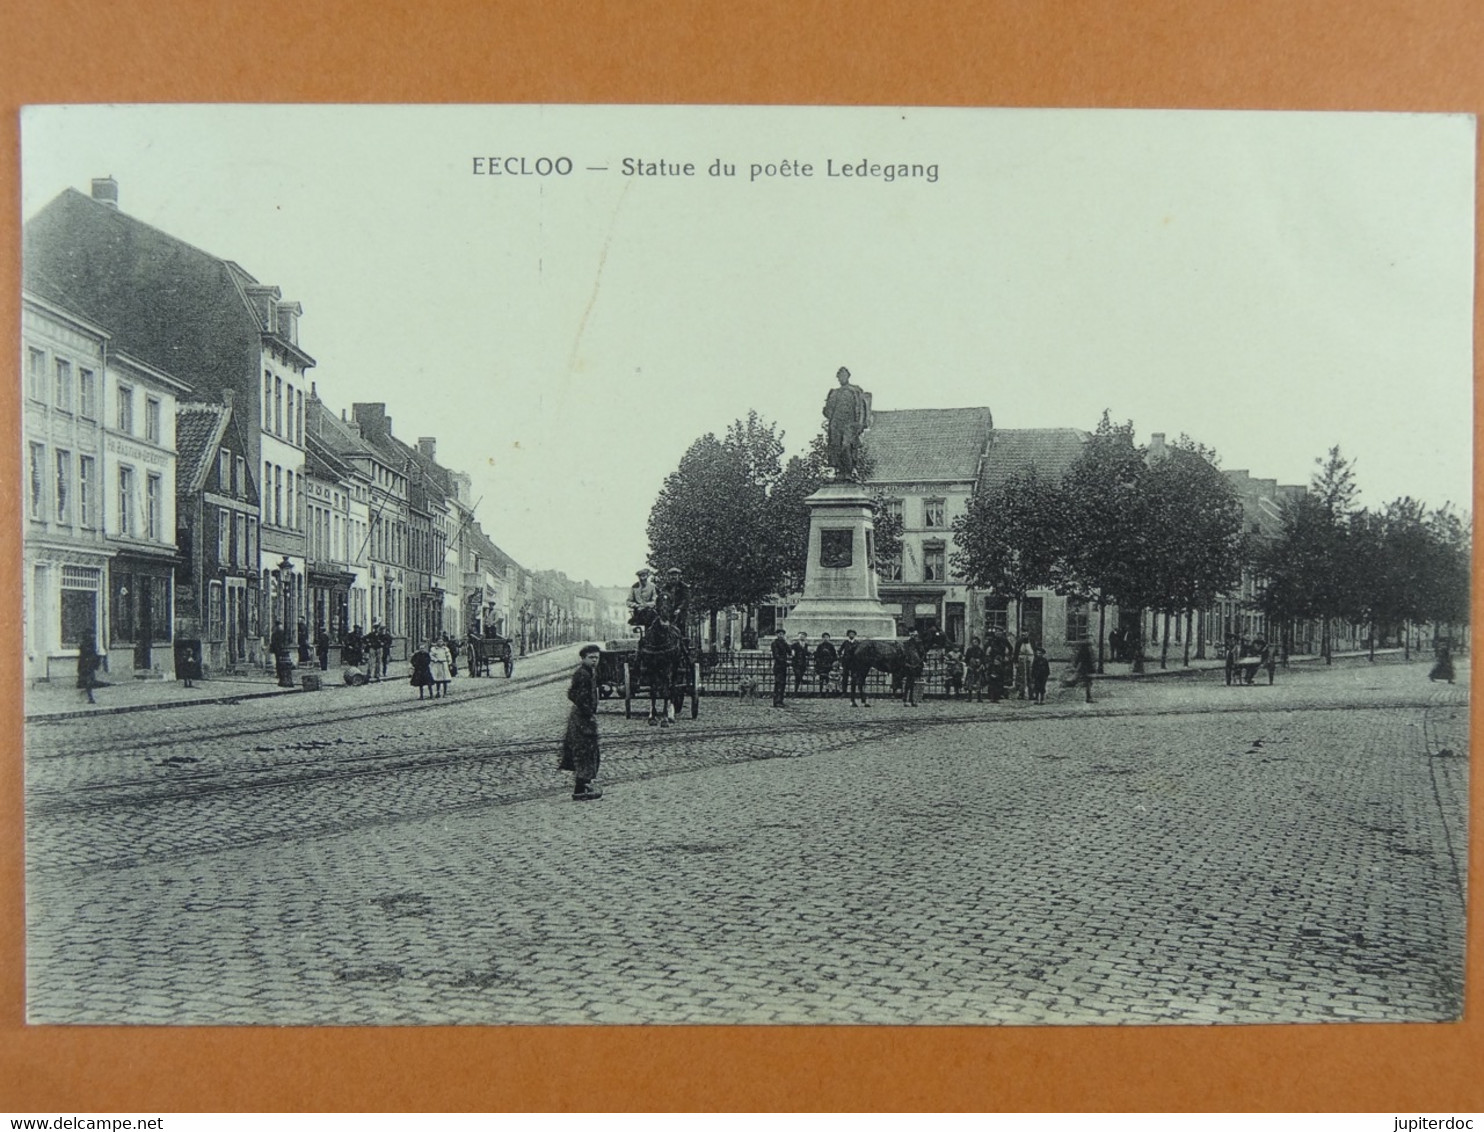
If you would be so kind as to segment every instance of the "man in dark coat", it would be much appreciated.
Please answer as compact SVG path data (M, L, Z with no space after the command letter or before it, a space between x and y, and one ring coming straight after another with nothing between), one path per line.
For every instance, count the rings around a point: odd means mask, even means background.
M913 706L918 706L917 693L917 681L923 670L925 658L925 648L921 641L918 632L914 629L902 643L902 691L904 703Z
M998 703L1012 679L1011 664L1011 646L1004 631L996 629L991 631L986 650L986 660L985 679L990 703Z
M670 620L682 634L686 633L690 594L688 585L683 581L681 568L672 566L668 571L665 586L665 592L670 612Z
M321 671L327 671L330 645L330 638L324 626L319 624L316 631L315 640L315 649Z
M364 645L363 636L359 625L355 625L346 638L342 652L342 659L347 666L360 667L364 661Z
M383 629L380 623L374 621L371 629L365 636L364 644L366 657L367 676L372 679L380 679L380 658Z
M380 677L385 678L388 674L393 642L393 637L387 626L383 625L380 631L379 645L380 645L379 667Z
M841 669L841 689L842 693L848 690L848 685L851 679L851 660L858 645L856 630L849 629L839 647L838 654L838 659Z
M572 676L567 695L571 704L563 743L559 770L570 771L574 774L573 800L580 801L594 800L602 796L602 791L591 784L598 774L600 762L597 721L599 694L596 671L599 660L599 646L590 644L583 647L579 653L581 663Z
M818 690L821 697L829 692L832 681L832 674L837 658L837 653L828 633L821 633L821 640L814 652L814 664L818 682Z
M1264 638L1258 637L1254 642L1254 647L1259 659L1259 668L1266 671L1268 684L1271 686L1274 682L1276 663L1276 649L1267 643Z
M801 632L791 650L791 661L794 674L794 690L796 695L802 692L804 679L809 667L810 651L807 642L807 634Z
M1074 679L1073 688L1079 685L1084 688L1085 702L1092 703L1092 686L1095 669L1095 664L1090 641L1084 638L1078 642L1072 663Z
M297 625L297 638L298 660L301 665L307 665L310 658L310 640L308 630L305 622L301 619Z
M770 645L772 663L773 685L773 707L783 707L790 659L790 650L784 629L779 629Z
M96 650L96 645L90 635L84 635L79 647L77 666L77 687L85 691L87 703L95 704L94 690L97 686L97 670L101 662L101 658Z
M276 622L269 644L270 650L274 658L278 685L282 687L293 687L293 664L290 639L281 622Z
M971 638L971 643L965 651L964 656L970 701L977 699L983 702L986 679L987 654L978 635Z

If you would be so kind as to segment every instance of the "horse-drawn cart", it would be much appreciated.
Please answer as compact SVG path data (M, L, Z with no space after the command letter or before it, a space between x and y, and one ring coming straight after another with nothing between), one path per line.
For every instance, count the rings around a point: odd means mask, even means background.
M468 641L468 667L470 676L492 676L494 666L502 666L506 677L511 677L513 673L514 657L511 640L499 637L471 637Z
M623 696L625 719L633 716L633 700L648 691L651 700L649 720L667 725L671 717L683 710L685 699L689 697L691 719L699 715L700 664L691 660L687 651L678 664L665 660L663 668L649 658L657 654L648 654L641 662L640 637L607 641L600 650L597 674L600 697L607 699ZM666 691L672 707L669 711L656 712L656 701L664 705ZM665 654L657 655L662 661Z

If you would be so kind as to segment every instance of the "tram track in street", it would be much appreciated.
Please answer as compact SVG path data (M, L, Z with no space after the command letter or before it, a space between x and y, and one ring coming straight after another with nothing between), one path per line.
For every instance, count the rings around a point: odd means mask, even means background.
M186 769L165 779L155 775L52 787L28 785L28 812L37 816L242 791L256 791L316 782L347 781L371 774L429 770L471 762L554 750L560 740L544 736L525 739L479 740L419 747L414 754L403 744L379 745L368 750L366 742L347 743L344 753L333 740L309 745L279 744L278 750L304 750L308 757L282 759L265 766ZM1281 706L1244 703L1199 708L1112 708L966 717L917 717L856 715L850 718L788 719L781 727L765 732L750 724L705 727L700 731L681 722L665 730L635 728L632 737L605 728L604 747L675 747L703 740L721 743L765 739L774 732L816 734L842 730L905 734L969 724L1008 726L1054 720L1140 717L1161 718L1287 710ZM1425 700L1399 697L1394 700L1366 704L1363 710L1427 709ZM265 728L248 731L216 732L211 739L281 733L285 728ZM1359 710L1353 705L1311 705L1290 710L1303 713ZM416 708L403 705L354 717L359 720L397 715ZM172 748L190 740L170 739L151 746ZM526 685L532 687L566 678L561 676ZM502 694L488 693L481 700Z
M257 726L241 727L219 723L153 730L137 737L131 733L126 741L128 750L142 752L200 742L216 741L228 736L245 738L288 733L402 714L418 710L425 701L407 700L391 704L315 710L289 718L278 717L264 718ZM48 730L76 724L74 719L43 720L27 723L27 760L55 760L89 755L98 752L98 741L54 747L45 742ZM566 679L568 674L563 673L517 678L449 700L449 706L469 705L556 683ZM115 718L138 718L132 715L125 717L99 717L100 721ZM139 725L136 721L130 730L137 730Z
M46 843L55 835L72 840L72 851L44 851L31 864L45 873L125 868L278 842L299 842L441 816L454 817L561 796L561 776L555 769L556 741L545 736L491 744L479 739L408 750L401 744L358 750L327 763L322 756L230 775L220 772L97 784L84 790L30 791L27 812L31 835ZM1209 711L1105 712L1094 715L1079 711L996 718L876 718L792 720L789 726L761 733L753 726L714 727L703 734L688 728L610 733L605 742L605 783L623 785L778 758L805 758L884 739L899 739L977 723L1074 722L1140 715L1167 719ZM1264 712L1259 704L1231 705L1217 713L1224 715ZM1379 710L1424 709L1415 699L1401 703L1376 705ZM1305 709L1326 714L1357 709L1332 704ZM99 837L79 837L80 829L97 830Z

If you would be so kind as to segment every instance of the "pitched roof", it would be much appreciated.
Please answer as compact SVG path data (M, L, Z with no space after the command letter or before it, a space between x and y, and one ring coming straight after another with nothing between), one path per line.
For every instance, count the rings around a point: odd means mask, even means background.
M117 347L170 374L186 374L197 388L215 391L256 381L262 329L243 288L252 278L236 266L70 188L55 198L24 226L23 278L27 288L110 329Z
M202 491L231 417L231 411L226 405L217 403L181 403L177 405L176 424L177 474L178 494L195 494Z
M305 441L306 455L306 466L310 474L317 475L327 480L347 481L353 476L353 469L343 460L315 433L306 433Z
M1039 477L1059 482L1076 461L1091 438L1089 432L1074 428L1050 428L1046 429L994 429L979 478L978 491L982 493L997 490L1011 475L1033 469Z
M868 459L874 461L870 476L872 483L973 481L978 473L981 457L993 427L991 411L986 407L897 410L873 412L871 426L864 436L864 446Z
M358 426L342 420L331 412L316 396L311 395L311 410L306 419L306 433L310 437L318 440L325 450L338 457L361 455L373 456L385 463L384 457L364 439Z
M1283 507L1285 502L1303 497L1307 489L1299 485L1279 485L1275 479L1260 479L1251 476L1247 470L1222 470L1242 506L1244 531L1272 538L1280 536L1283 528Z

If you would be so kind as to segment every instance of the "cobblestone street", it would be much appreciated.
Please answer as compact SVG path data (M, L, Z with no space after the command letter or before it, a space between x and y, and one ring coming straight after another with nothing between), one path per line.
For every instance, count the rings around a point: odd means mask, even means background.
M29 1019L37 1023L785 1023L974 1024L1446 1020L1462 1011L1468 745L1466 666L1457 685L1429 684L1426 663L1352 661L1280 672L1276 686L1226 687L1218 675L1098 683L1092 706L1065 692L1046 706L930 701L915 710L884 699L865 711L838 699L793 701L785 711L708 696L697 720L651 729L610 701L601 714L604 799L576 806L556 765L570 655L527 666L514 680L456 680L451 698L420 704L404 684L34 724L27 733Z

